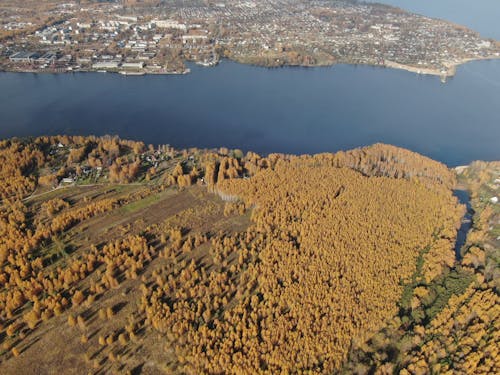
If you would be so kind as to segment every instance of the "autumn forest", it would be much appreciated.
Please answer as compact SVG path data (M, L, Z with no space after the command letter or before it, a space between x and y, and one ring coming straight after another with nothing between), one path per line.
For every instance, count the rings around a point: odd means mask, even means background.
M0 140L0 373L129 374L338 374L490 374L500 372L500 270L500 206L494 199L500 186L500 162L477 162L456 170L410 151L382 144L342 152L301 156L278 154L263 155L224 148L207 150L193 149L177 150L168 145L154 146L110 136L102 137L61 136ZM468 209L473 223L463 246L456 250L457 234ZM469 191L471 206L460 204L453 192L458 189Z

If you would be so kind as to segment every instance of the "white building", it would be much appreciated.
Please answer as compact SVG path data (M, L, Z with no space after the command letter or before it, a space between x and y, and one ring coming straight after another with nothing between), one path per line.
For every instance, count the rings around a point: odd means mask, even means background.
M125 69L143 69L145 64L143 63L145 62L126 62L122 64L122 68Z
M183 35L182 38L183 43L191 42L195 42L202 41L208 39L207 35Z
M151 21L151 24L156 26L158 28L175 29L185 31L187 30L187 26L175 20L155 20Z
M97 62L92 65L92 68L95 69L99 70L106 69L116 69L119 67L119 63L115 61L104 61L102 62Z
M67 178L63 178L61 182L64 184L71 184L75 183L75 180L74 179L70 177L65 177Z

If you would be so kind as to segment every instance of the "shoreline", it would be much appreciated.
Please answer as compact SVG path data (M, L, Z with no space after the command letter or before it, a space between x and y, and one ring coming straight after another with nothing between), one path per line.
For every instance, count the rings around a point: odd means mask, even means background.
M80 73L87 74L85 73L108 74L113 74L125 76L140 76L171 75L185 75L190 73L192 71L188 68L181 72L166 72L144 71L135 71L113 70L95 70L89 69L67 70L53 69L55 70L41 70L35 69L27 70L12 70L4 69L0 68L0 73L35 74L39 74L43 75L47 74L58 75L62 75Z
M456 74L457 68L468 63L478 61L487 61L500 60L500 56L492 56L488 57L466 58L460 60L459 62L454 62L442 63L446 68L445 70L441 70L432 68L419 67L415 66L402 64L395 62L390 61L386 61L383 67L402 70L421 75L427 75L438 76L444 79L454 77Z
M447 62L442 64L447 68L440 70L436 68L429 68L403 64L387 60L383 64L361 63L350 63L346 62L330 64L302 65L293 65L271 66L241 62L233 59L228 60L239 64L271 69L272 68L286 68L291 67L308 68L334 67L337 65L342 65L365 66L401 70L420 75L426 75L440 77L443 82L447 79L455 76L458 67L471 62L480 61L487 61L500 60L500 56L490 56L486 57L464 58L457 62ZM13 70L0 68L0 72L11 73L51 74L86 73L101 73L120 74L124 76L143 76L166 75L185 75L191 73L191 69L188 68L182 72L160 72L150 71L126 72L132 74L124 74L118 70L99 70L85 69L71 70L57 69L49 70L27 69ZM207 66L194 62L196 65L209 68L217 66L218 64Z

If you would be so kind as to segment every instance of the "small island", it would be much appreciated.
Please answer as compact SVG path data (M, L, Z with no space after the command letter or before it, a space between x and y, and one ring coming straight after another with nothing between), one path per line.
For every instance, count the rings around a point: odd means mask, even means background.
M454 75L457 66L469 61L500 58L500 41L482 38L478 33L459 25L410 13L396 7L353 1L263 1L203 1L199 0L164 2L151 0L135 1L24 1L20 6L17 1L7 0L0 5L0 69L7 71L30 72L115 72L127 75L189 73L186 62L193 62L205 66L215 66L223 57L242 63L268 67L291 66L328 66L338 64L360 64L403 69L416 73L436 75L445 78Z

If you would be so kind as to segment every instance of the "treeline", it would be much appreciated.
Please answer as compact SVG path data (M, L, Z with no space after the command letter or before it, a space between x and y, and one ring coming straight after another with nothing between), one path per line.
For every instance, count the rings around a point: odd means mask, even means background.
M54 186L65 177L72 175L77 177L83 175L84 168L98 168L108 175L110 182L129 183L146 176L148 181L158 173L155 167L145 169L141 162L143 153L154 154L154 149L151 145L147 150L145 143L123 140L117 137L106 136L102 137L58 136L29 139L13 139L0 142L0 176L4 182L0 188L0 198L22 198L33 192L37 185ZM321 154L314 157L271 154L266 157L250 152L245 155L239 150L229 150L224 148L214 151L192 149L179 151L160 152L170 157L176 154L182 157L175 168L162 177L165 183L182 187L189 186L203 180L207 184L212 186L223 180L241 177L249 177L264 169L273 169L279 160L291 161L300 159L304 164L316 163L337 168L346 167L356 170L368 176L382 176L394 178L404 178L431 184L436 183L449 187L454 185L454 176L444 165L412 152L383 144L378 144L369 147L333 154ZM197 163L188 162L196 157Z
M306 166L312 166L316 164L338 168L346 167L357 171L366 176L398 178L410 180L431 186L437 184L450 188L455 184L455 175L443 164L407 150L384 144L375 144L375 145L343 152L319 154L314 156L304 155L270 154L264 157L253 152L244 153L240 150L230 150L226 148L221 148L217 150L202 150L194 149L179 151L178 154L183 155L185 159L177 164L164 179L167 184L183 187L202 181L209 186L213 186L227 179L251 177L260 171L267 169L273 169L279 161L299 161ZM188 163L188 157L192 158L196 155L197 164Z

